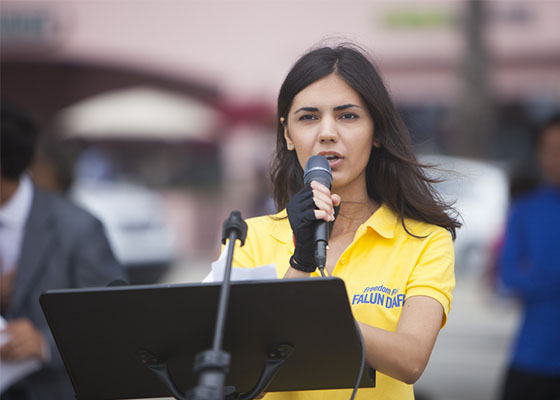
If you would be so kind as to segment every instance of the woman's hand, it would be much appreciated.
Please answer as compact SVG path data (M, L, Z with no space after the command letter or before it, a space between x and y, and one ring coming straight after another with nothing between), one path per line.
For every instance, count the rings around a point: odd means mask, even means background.
M335 209L340 203L340 197L337 195L331 195L330 190L325 186L313 180L309 185L307 185L294 196L287 205L287 211L290 224L294 237L295 250L290 262L291 267L306 274L315 271L314 246L314 220L322 219L328 222L333 222L335 218Z
M314 203L316 207L314 211L315 217L317 219L322 219L328 222L332 222L336 219L337 208L341 202L340 196L336 194L331 194L331 191L324 185L313 180L310 184L312 190Z

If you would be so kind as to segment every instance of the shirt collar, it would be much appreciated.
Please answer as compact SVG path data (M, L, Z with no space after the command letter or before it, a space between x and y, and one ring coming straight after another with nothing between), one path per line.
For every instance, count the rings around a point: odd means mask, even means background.
M33 194L33 186L30 178L25 174L20 180L17 190L12 196L0 209L0 220L3 225L11 228L22 229L24 227L31 209Z
M394 238L396 227L399 222L398 217L389 207L384 204L382 204L366 221L358 230L358 234L365 232L368 228L373 230L383 237L389 239ZM286 222L282 224L275 224L272 226L271 235L280 242L293 245L292 233L286 211L285 209L270 217L277 219L281 219Z
M386 204L382 204L366 221L362 226L364 226L373 230L383 237L389 239L393 238L395 234L395 230L398 223L398 217Z

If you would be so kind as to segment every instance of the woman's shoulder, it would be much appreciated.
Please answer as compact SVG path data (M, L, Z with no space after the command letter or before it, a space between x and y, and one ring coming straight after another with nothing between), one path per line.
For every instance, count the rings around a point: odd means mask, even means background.
M287 214L285 209L275 214L269 214L258 216L253 217L246 219L247 223L254 226L266 226L275 225L282 222L287 220Z
M435 236L447 236L451 237L451 233L443 227L416 219L404 217L404 222L396 211L392 210L389 206L382 204L377 214L376 212L370 222L372 225L377 226L377 230L394 232L395 238L407 238L414 237L420 240L425 240Z
M252 238L251 241L255 240L261 242L266 241L266 238L273 238L282 243L287 243L291 240L292 232L286 211L285 209L275 214L263 215L258 217L254 217L246 219L247 225L247 233L248 237Z
M406 233L405 229L413 235L425 240L428 240L435 237L451 238L451 234L446 228L430 223L414 219L409 218L405 218L404 223L405 228L400 224L402 230Z
M279 233L287 229L290 230L289 222L286 211L283 210L275 214L271 214L253 217L247 219L248 229L254 233Z

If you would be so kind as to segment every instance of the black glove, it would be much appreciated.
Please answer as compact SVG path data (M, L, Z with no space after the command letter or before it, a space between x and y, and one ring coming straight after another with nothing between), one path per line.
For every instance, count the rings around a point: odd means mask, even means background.
M294 237L295 250L293 255L290 259L290 265L296 269L307 273L314 272L316 268L314 234L316 218L314 212L316 208L313 198L313 193L309 184L293 196L286 208L290 224ZM329 222L329 235L335 222ZM335 219L338 214L339 206L335 207Z
M314 272L316 268L314 256L314 221L316 220L314 212L316 207L313 198L313 193L309 183L292 197L286 208L291 228L293 233L295 249L293 255L290 259L290 265L296 269L305 272Z

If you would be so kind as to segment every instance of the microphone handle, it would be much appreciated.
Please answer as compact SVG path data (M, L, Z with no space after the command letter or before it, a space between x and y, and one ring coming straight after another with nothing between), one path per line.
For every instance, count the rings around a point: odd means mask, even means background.
M321 269L325 267L326 263L326 255L328 239L328 222L320 220L316 222L315 233L315 259L317 267Z

